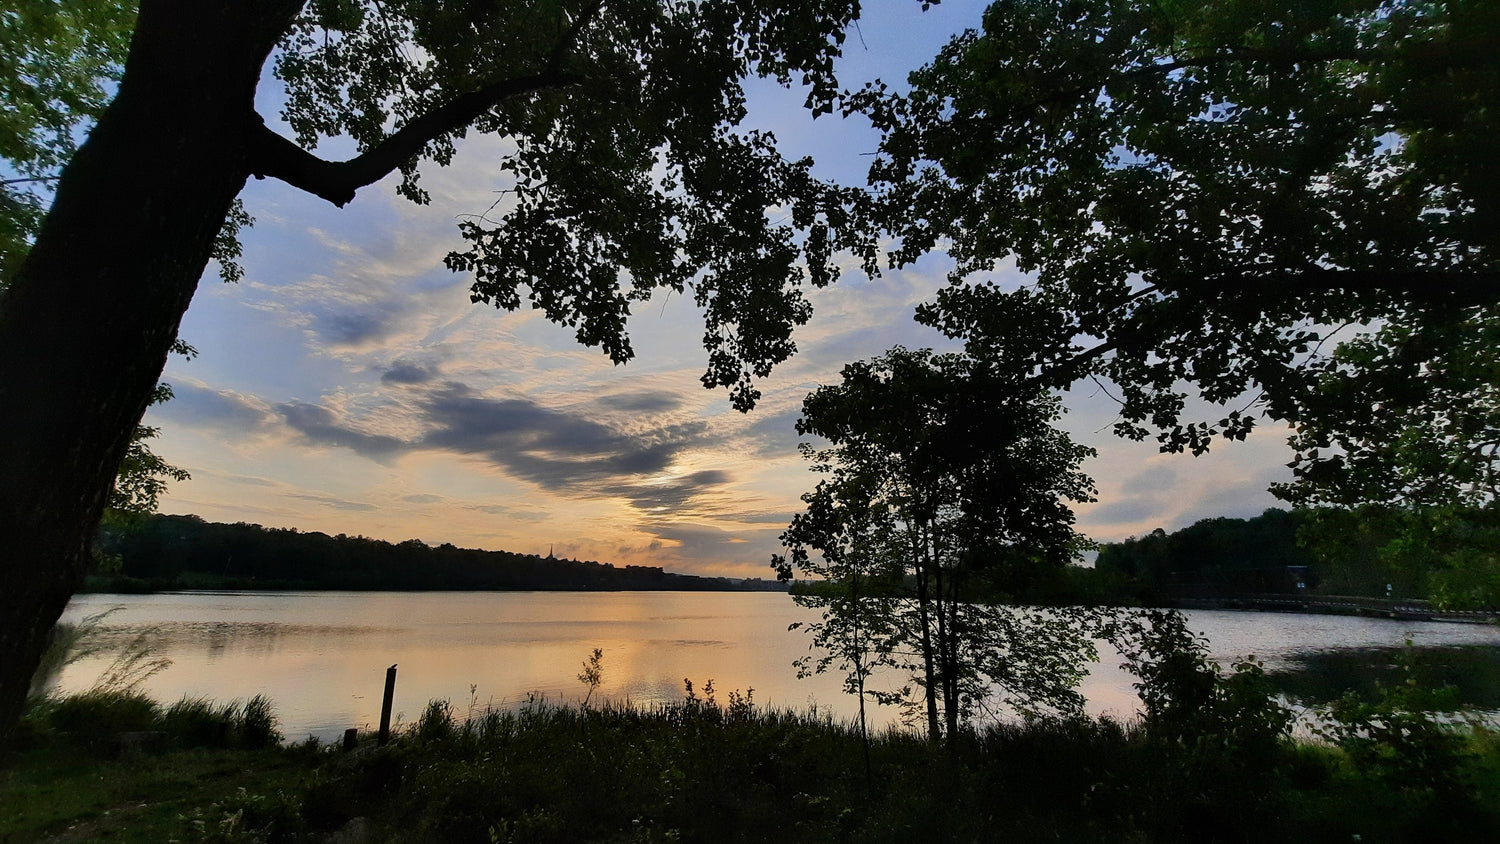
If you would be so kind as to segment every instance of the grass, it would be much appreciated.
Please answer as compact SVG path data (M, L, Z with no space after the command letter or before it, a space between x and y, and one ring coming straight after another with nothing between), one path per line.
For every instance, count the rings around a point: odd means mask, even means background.
M126 841L211 840L210 832L226 833L240 822L228 808L256 794L280 794L297 787L316 770L306 753L281 747L270 702L261 696L244 703L217 704L189 697L165 707L133 690L96 690L73 696L34 702L22 722L20 749L0 770L0 841Z
M1500 739L1480 728L1445 746L1452 777L1439 787L1357 764L1337 746L1286 742L1271 756L1246 761L1210 742L1165 741L1140 726L1077 718L995 726L937 748L911 733L889 732L873 738L868 778L857 728L827 718L760 707L737 694L721 706L707 689L674 705L649 708L609 704L573 708L533 703L516 710L479 712L461 721L446 702L436 702L385 748L365 742L354 754L308 744L289 747L266 743L269 708L264 701L234 706L189 699L164 708L132 694L48 702L28 714L27 749L5 761L0 777L0 841L315 841L359 826L372 841L492 842L609 841L1342 841L1482 840L1500 838ZM104 726L147 727L161 738L149 746L121 746Z

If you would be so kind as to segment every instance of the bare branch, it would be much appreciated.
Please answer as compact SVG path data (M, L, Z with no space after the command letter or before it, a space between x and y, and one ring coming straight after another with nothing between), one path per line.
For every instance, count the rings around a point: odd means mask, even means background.
M0 180L0 186L6 186L29 183L57 181L60 177L59 175L22 178L16 178Z

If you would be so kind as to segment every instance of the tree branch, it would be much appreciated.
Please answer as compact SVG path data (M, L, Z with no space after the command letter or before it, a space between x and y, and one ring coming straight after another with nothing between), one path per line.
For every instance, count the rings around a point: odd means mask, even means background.
M576 83L580 78L561 69L583 29L602 11L606 0L598 0L580 13L570 24L549 53L544 69L536 74L507 79L463 95L416 118L371 149L346 162L332 162L321 159L265 127L263 118L256 114L250 131L249 148L250 172L257 178L274 177L342 207L353 199L357 189L376 182L421 152L431 141L454 129L465 126L505 100L535 91L557 88Z
M1462 307L1500 304L1500 272L1487 270L1349 270L1316 268L1296 271L1233 271L1205 277L1188 284L1178 285L1158 282L1159 287L1171 289L1180 296L1276 296L1293 297L1314 293L1341 291L1351 293L1385 292L1404 295L1414 303Z
M1227 273L1201 279L1187 285L1158 284L1131 296L1132 301L1149 292L1167 292L1183 298L1199 299L1229 295L1267 298L1275 296L1291 298L1312 293L1342 291L1351 293L1381 291L1404 295L1415 304L1460 308L1500 304L1500 272L1489 271L1355 270L1315 269L1301 272ZM1062 386L1071 383L1086 372L1088 365L1121 346L1119 340L1112 337L1094 346L1043 367L1022 384L1029 387Z
M342 162L332 162L319 158L266 127L258 113L250 132L250 172L257 178L274 177L341 207L352 200L357 189L373 183L397 169L402 163L419 154L429 142L447 132L468 124L496 105L510 98L539 90L562 87L577 81L575 76L556 70L548 70L538 74L505 80L459 97L413 120L379 144L353 159Z
M56 181L61 177L57 175L51 176L16 178L0 180L0 186L8 186L17 184Z

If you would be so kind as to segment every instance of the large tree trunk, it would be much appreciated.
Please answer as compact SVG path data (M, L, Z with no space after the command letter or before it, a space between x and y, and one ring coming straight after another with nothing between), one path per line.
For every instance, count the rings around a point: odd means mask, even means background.
M229 0L145 0L117 97L61 177L55 200L34 246L0 304L0 411L5 429L0 444L5 483L0 488L0 532L5 536L0 613L0 748L8 745L49 631L83 577L92 536L133 429L139 422L231 202L247 179L246 144L261 66L301 2L266 3Z

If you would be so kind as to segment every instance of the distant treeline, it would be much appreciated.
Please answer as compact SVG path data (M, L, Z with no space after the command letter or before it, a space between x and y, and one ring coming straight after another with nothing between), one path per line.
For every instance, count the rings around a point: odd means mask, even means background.
M1326 542L1316 551L1303 546L1309 521L1318 518L1317 511L1289 511L1272 508L1253 518L1210 518L1171 533L1159 528L1148 534L1102 545L1094 567L1015 563L991 568L962 591L968 600L1029 605L1128 605L1167 606L1183 599L1286 593L1385 597L1390 583L1397 598L1427 597L1421 572L1407 572L1380 557L1373 541ZM908 596L914 593L914 582L890 581L864 584L862 591L869 596ZM841 585L823 582L798 582L792 586L792 593L828 597L844 594Z
M1373 505L1352 509L1330 508L1287 511L1272 509L1253 519L1209 519L1171 534L1160 531L1103 547L1095 566L1101 578L1112 579L1143 603L1169 602L1173 598L1218 597L1254 593L1300 592L1308 594L1426 600L1441 610L1500 609L1500 506L1407 508Z
M373 538L269 528L247 523L226 524L209 522L195 516L152 515L102 529L96 543L101 571L89 578L85 590L135 592L175 589L296 589L423 591L456 590L608 590L775 591L786 588L771 580L702 577L664 572L663 568L570 560L507 552L459 548L447 543L434 547L414 539L394 544Z
M1227 518L1206 519L1170 534L1159 528L1146 535L1103 545L1094 566L1099 577L1110 583L1111 592L1152 605L1178 597L1290 592L1319 589L1330 574L1309 551L1298 545L1298 532L1304 521L1305 515L1272 508L1251 519Z

